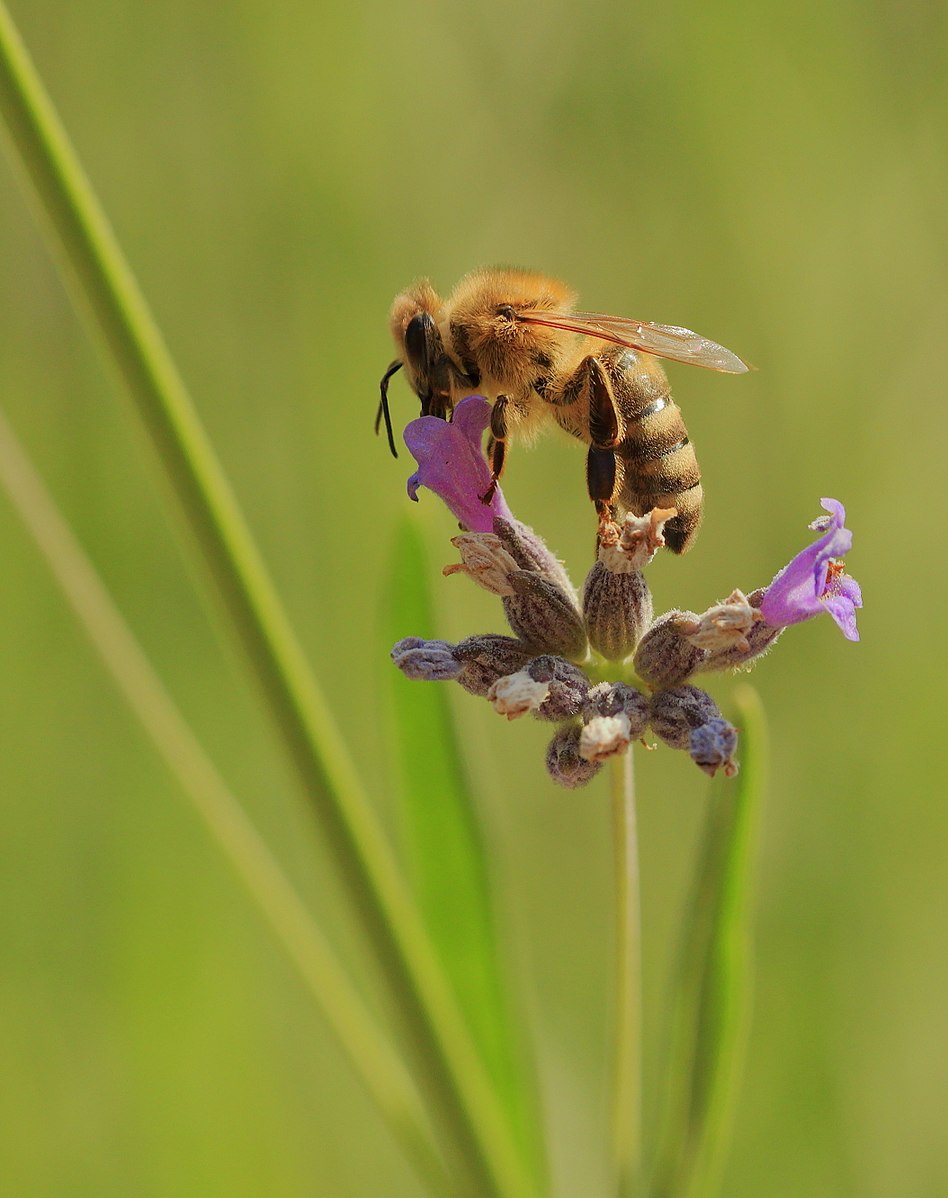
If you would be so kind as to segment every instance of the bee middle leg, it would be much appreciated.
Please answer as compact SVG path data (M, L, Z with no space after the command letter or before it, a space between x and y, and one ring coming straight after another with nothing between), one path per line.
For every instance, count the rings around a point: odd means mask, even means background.
M483 504L488 505L492 500L505 465L508 430L506 411L509 401L508 397L501 395L493 404L490 417L490 435L487 449L491 467L491 482L485 494L480 497Z

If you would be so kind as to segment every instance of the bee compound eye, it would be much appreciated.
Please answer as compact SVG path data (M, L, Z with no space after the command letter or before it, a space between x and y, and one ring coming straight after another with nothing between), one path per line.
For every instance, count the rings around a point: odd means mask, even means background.
M438 340L437 327L431 314L427 312L419 312L411 318L406 327L404 337L406 354L416 372L427 372L436 356L436 349Z
M514 307L509 304L501 304L496 308L497 315L507 320L513 321L516 317L516 313Z

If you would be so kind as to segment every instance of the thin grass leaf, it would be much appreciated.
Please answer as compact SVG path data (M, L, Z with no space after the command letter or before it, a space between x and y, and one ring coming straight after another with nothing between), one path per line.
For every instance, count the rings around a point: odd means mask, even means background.
M410 682L397 669L386 670L388 740L398 836L408 878L440 961L468 1021L469 1029L498 1092L524 1156L539 1180L541 1157L536 1080L517 1025L491 900L490 870L482 828L451 707L447 684ZM405 519L396 530L393 563L382 625L385 636L384 653L406 633L430 634L436 624L428 580L428 555L416 520Z
M367 1091L432 1194L445 1194L448 1182L419 1098L408 1071L280 866L196 737L159 677L0 410L0 484L47 565L54 580L110 676L165 764L311 993Z
M427 936L330 711L177 368L6 7L0 0L0 108L14 153L80 310L90 317L110 364L119 374L158 455L196 556L264 699L265 706L328 841L341 878L381 966L413 1060L414 1074L458 1176L458 1189L481 1198L533 1198L535 1188L524 1169L507 1119L468 1035L461 1012L431 950Z
M720 777L713 787L692 896L686 912L681 957L671 1003L672 1025L668 1057L663 1071L667 1089L663 1123L649 1198L711 1198L716 1194L730 1131L731 1113L741 1071L750 1006L751 958L749 930L753 877L752 862L756 823L766 777L766 730L763 711L755 691L745 685L735 696L742 733L742 769L734 783Z

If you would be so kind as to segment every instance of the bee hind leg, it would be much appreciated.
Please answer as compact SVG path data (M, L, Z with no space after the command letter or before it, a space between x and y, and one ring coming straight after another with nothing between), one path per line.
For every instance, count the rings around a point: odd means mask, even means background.
M580 366L586 371L589 403L589 429L590 447L587 457L587 484L590 497L596 507L600 528L615 520L618 476L618 460L614 449L619 445L624 430L616 404L610 380L600 360L590 355Z
M613 449L621 442L623 429L616 403L611 382L601 362L597 358L590 356L585 359L580 368L586 371L589 399L589 434L591 444L598 449Z
M588 355L580 363L563 388L564 395L572 397L574 403L585 399L588 423L583 438L589 442L586 467L587 489L598 515L600 529L615 520L619 469L615 450L624 436L624 425L616 404L611 380L601 360L593 355Z
M586 473L588 494L598 513L600 526L612 522L615 514L614 503L616 493L617 471L617 463L616 456L612 449L598 447L594 445L589 448L587 454Z
M482 503L488 505L492 500L505 465L508 430L506 415L506 409L509 401L507 396L500 396L493 405L490 418L490 434L487 450L491 468L491 482L485 494L480 497Z

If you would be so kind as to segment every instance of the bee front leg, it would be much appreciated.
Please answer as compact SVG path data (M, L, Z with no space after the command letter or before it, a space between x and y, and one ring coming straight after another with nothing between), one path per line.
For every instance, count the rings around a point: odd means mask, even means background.
M390 449L394 458L398 457L394 439L388 400L388 388L390 379L402 366L401 360L396 360L390 364L380 382L380 402L375 421L375 433L378 434L383 415Z
M488 505L493 498L499 480L503 472L506 456L506 444L508 433L506 410L509 401L507 396L501 395L493 405L490 418L490 437L488 443L488 453L492 470L491 482L485 494L480 497L483 504Z

